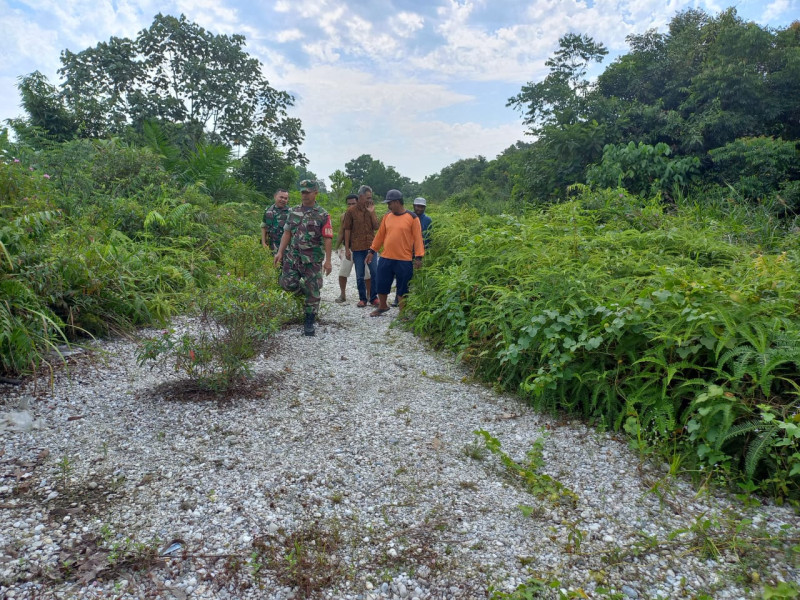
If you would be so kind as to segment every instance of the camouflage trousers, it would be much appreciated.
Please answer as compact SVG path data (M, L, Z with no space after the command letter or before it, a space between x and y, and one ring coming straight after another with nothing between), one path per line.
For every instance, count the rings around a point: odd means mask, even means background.
M320 304L320 295L323 282L322 263L303 263L298 260L293 260L286 258L283 263L282 271L279 280L279 285L286 291L303 295L305 299L305 313L317 314Z

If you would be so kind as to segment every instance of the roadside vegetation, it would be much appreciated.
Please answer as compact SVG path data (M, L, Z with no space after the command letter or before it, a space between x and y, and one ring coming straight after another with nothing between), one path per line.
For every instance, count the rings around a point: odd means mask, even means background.
M604 430L625 431L642 454L662 454L675 472L690 472L702 483L722 483L745 495L755 492L800 506L800 329L798 318L798 211L800 207L799 101L800 22L778 31L740 20L732 8L714 17L693 9L675 15L666 33L630 35L631 52L616 59L591 85L586 75L608 52L588 36L566 35L548 64L551 73L541 82L529 83L508 104L521 110L536 142L513 146L491 162L480 157L457 162L423 182L422 189L443 202L435 215L434 244L423 270L415 276L410 327L439 346L453 350L472 366L476 375L501 389L516 392L541 410L580 415Z

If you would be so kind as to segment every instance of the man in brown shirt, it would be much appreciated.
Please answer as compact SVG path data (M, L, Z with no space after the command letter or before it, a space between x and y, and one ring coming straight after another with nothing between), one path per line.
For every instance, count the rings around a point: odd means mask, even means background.
M342 227L344 235L345 258L353 261L355 267L359 300L357 306L364 307L369 304L378 305L376 278L376 261L372 261L368 266L372 282L371 291L372 297L368 298L364 279L366 266L365 260L379 225L372 199L372 190L369 186L363 185L358 189L358 200L356 206L348 208L342 219Z

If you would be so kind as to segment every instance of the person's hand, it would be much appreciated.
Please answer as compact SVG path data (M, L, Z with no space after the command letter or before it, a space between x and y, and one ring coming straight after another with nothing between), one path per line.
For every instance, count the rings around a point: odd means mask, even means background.
M366 207L369 212L373 212L374 214L375 209L374 202L371 201L367 203Z
M414 261L414 268L417 269L421 268L422 264L422 261L420 257L415 257L413 263Z
M364 261L365 265L369 265L372 261L373 259L373 255L372 253L368 253L366 256Z
M349 248L345 250L345 258L348 260L352 260L352 254L350 249Z
M278 266L282 260L283 254L282 252L277 252L274 259L274 266Z
M267 248L268 248L268 243L267 245L266 241L262 240L262 247Z
M323 266L324 271L325 275L329 275L331 273L332 269L332 265L330 259L326 260Z

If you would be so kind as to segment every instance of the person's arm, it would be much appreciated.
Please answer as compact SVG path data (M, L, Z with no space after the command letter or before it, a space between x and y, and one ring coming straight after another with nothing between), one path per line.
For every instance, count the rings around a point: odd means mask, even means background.
M348 229L344 231L345 258L348 260L352 259L350 244L351 231L352 230Z
M263 247L266 248L268 247L267 238L267 230L266 226L262 224L261 231L261 242Z
M384 241L386 232L386 226L385 228L386 219L382 219L377 233L373 241L369 251L365 259L365 264L369 264L372 262L374 254L380 251Z
M280 245L274 259L274 264L275 266L279 265L282 259L285 250L288 245L291 238L291 233L289 230L285 230L281 239Z
M345 257L348 261L352 259L351 250L350 250L352 226L352 216L349 209L342 215L342 228L345 252Z
M332 250L332 238L328 238L324 238L325 257L325 261L323 265L323 268L326 275L330 274L332 270L331 258Z
M325 259L323 267L325 275L329 275L332 270L331 262L332 244L333 232L331 222L330 215L326 215L326 220L323 224L321 234L322 232L323 243L325 254Z

